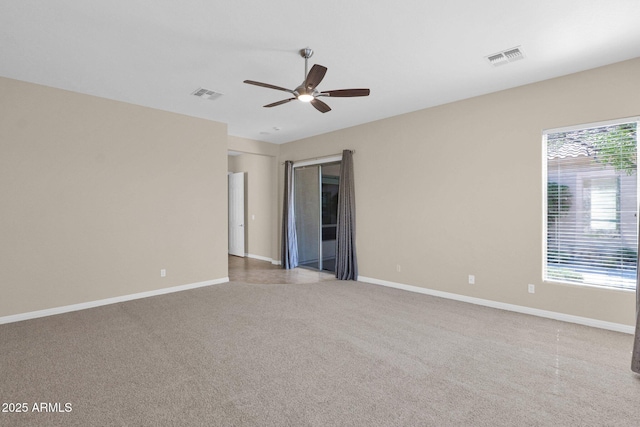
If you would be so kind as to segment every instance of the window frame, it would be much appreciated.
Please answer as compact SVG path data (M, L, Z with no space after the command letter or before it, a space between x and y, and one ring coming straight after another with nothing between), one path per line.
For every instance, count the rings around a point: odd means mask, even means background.
M549 277L548 272L550 267L556 267L549 263L549 253L548 249L549 243L548 214L548 198L549 173L548 142L547 135L557 133L568 133L574 131L585 130L630 123L636 123L636 168L634 175L635 176L636 194L635 219L635 230L638 230L640 195L640 187L639 182L640 168L637 163L640 158L640 116L624 118L548 129L542 130L542 282L547 283L556 283L577 286L596 287L604 289L636 292L635 286L618 286L602 283L580 282L569 280L563 280L558 277ZM614 238L619 235L622 222L619 215L622 195L618 174L609 176L615 176L617 181L617 206L616 231L608 231L598 230L597 234L601 233L603 237ZM636 251L640 250L640 235L636 235ZM590 215L585 224L590 227ZM636 278L639 272L638 265L636 265Z

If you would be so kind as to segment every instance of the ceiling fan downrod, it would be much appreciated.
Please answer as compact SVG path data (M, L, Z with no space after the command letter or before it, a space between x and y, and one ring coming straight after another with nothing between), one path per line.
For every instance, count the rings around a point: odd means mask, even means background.
M304 77L303 81L306 80L308 73L308 58L312 57L314 52L313 50L307 47L308 48L301 49L299 53L305 60L305 68Z

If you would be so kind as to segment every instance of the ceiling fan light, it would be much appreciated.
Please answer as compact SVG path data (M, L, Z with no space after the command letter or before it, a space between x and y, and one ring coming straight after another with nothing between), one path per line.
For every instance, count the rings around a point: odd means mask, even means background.
M299 95L298 96L298 100L302 101L303 102L309 102L313 100L314 98L314 96L309 94L304 93Z

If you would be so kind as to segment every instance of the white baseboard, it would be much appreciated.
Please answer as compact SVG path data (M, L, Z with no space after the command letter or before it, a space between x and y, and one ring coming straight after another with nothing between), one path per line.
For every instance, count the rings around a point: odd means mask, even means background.
M390 287L423 294L469 303L503 310L510 311L578 324L630 334L634 334L635 330L633 326L566 314L499 302L440 291L409 285L366 277L358 276L357 280L366 283Z
M257 255L246 253L245 256L249 258L265 261L269 262L273 265L281 265L281 261L272 259L268 257Z
M171 293L229 282L229 277L206 281L166 288L133 294L76 304L24 313L8 316L0 317L0 324L16 322L70 312L106 305L138 299L161 295Z
M273 262L272 258L267 257L259 255L257 255L246 253L245 256L249 258L265 261L269 262Z

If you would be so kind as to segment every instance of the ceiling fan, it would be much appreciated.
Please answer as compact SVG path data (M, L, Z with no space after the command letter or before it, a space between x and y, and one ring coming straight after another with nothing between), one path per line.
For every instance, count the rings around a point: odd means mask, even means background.
M326 67L316 64L308 72L308 60L313 54L313 50L309 48L300 49L300 54L305 60L305 77L303 82L296 89L292 90L269 84L245 79L244 83L273 89L287 92L295 96L263 106L269 108L284 104L297 99L303 102L308 102L320 112L325 113L332 110L329 106L318 98L323 97L354 97L367 96L371 93L369 89L344 89L324 91L318 91L316 88L323 79L327 71Z

